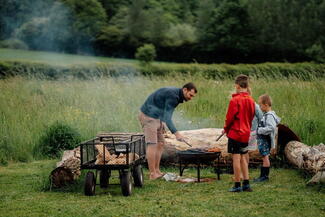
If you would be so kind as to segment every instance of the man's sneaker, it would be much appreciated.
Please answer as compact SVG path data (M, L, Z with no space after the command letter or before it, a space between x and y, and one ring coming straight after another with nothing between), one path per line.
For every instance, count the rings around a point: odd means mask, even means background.
M250 186L250 184L246 184L248 185L243 185L242 187L242 191L251 192L253 191Z
M242 192L242 188L240 187L233 187L228 190L230 192Z
M254 182L264 182L269 180L269 178L265 176L264 176L254 179Z

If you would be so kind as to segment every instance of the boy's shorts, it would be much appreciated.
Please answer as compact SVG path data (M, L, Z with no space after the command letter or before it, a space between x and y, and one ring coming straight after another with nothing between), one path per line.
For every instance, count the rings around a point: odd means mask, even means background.
M266 156L270 154L271 146L270 136L259 135L257 136L258 148L259 152L262 156Z
M237 154L246 154L248 151L248 143L245 143L239 142L230 138L228 138L228 153Z
M161 143L165 144L164 135L163 136L164 131L164 127L163 123L159 119L155 119L148 116L141 112L140 113L138 117L138 118L140 122L144 133L146 145L156 145L157 143Z

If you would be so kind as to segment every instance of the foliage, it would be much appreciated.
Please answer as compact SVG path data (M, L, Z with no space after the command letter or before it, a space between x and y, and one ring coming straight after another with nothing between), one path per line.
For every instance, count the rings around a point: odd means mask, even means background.
M63 123L57 122L55 122L55 123L51 125L46 129L44 133L40 138L38 145L35 146L34 153L37 156L40 152L43 156L54 157L59 157L62 151L67 150L73 149L77 144L81 142L81 137L79 133L74 129L68 125Z
M249 25L248 18L248 13L245 7L237 0L225 0L221 2L220 6L213 11L206 27L204 30L203 28L200 40L203 42L202 46L204 50L213 51L218 50L222 51L229 50L233 50L239 52L247 52L248 45L251 35L251 29ZM198 29L199 32L202 29Z
M27 44L20 40L19 39L12 38L10 39L5 40L1 41L0 42L0 48L5 48L18 49L27 50L29 49Z
M325 0L319 0L304 1L298 0L258 0L153 0L148 1L142 0L87 0L83 1L73 0L27 0L23 1L13 0L9 1L0 0L0 40L16 37L25 42L31 49L56 51L72 53L94 53L98 55L133 58L136 49L144 44L153 44L157 48L157 60L180 62L195 62L214 63L220 62L235 63L243 62L252 63L271 61L282 62L292 62L311 61L322 62L324 58L323 52L325 45L324 35L325 25Z
M308 55L314 60L318 62L320 62L324 63L325 61L325 49L323 48L321 43L318 43L314 44L309 48L306 51L307 55Z
M137 59L141 62L145 64L148 64L152 62L156 57L156 51L154 45L150 44L146 44L138 48L135 55L136 59Z
M177 24L175 25L171 25L171 26L166 33L165 46L174 47L178 47L186 44L187 45L191 45L196 43L197 41L196 28L188 24Z

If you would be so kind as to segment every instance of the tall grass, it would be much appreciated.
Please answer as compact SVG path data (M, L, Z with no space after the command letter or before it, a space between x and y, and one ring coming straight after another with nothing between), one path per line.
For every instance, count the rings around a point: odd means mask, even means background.
M199 77L183 76L178 75L165 77L123 77L87 80L48 80L28 79L20 77L16 77L0 80L0 155L0 159L20 161L28 161L33 159L32 149L45 131L46 127L57 121L62 122L78 130L84 139L91 138L101 131L108 131L135 132L141 130L137 119L139 108L150 93L159 87L168 86L180 86L189 81L194 81L198 87L199 91L198 96L191 101L178 106L173 116L175 123L179 130L213 127L222 128L229 100L234 87L232 80L210 80ZM253 91L253 96L256 100L260 94L268 93L273 99L273 108L282 119L282 123L286 124L296 132L306 144L311 145L318 144L325 141L325 84L325 80L303 81L295 79L279 80L253 79L251 84Z

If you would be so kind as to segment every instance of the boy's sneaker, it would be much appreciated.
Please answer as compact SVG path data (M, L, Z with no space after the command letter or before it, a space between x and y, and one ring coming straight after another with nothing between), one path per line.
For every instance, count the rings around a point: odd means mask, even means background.
M230 192L242 192L242 188L240 187L233 187L228 190Z
M254 182L264 182L269 180L269 178L265 176L264 176L254 179Z
M243 185L242 187L242 191L251 192L253 191L250 186L250 184L246 184L248 185Z

